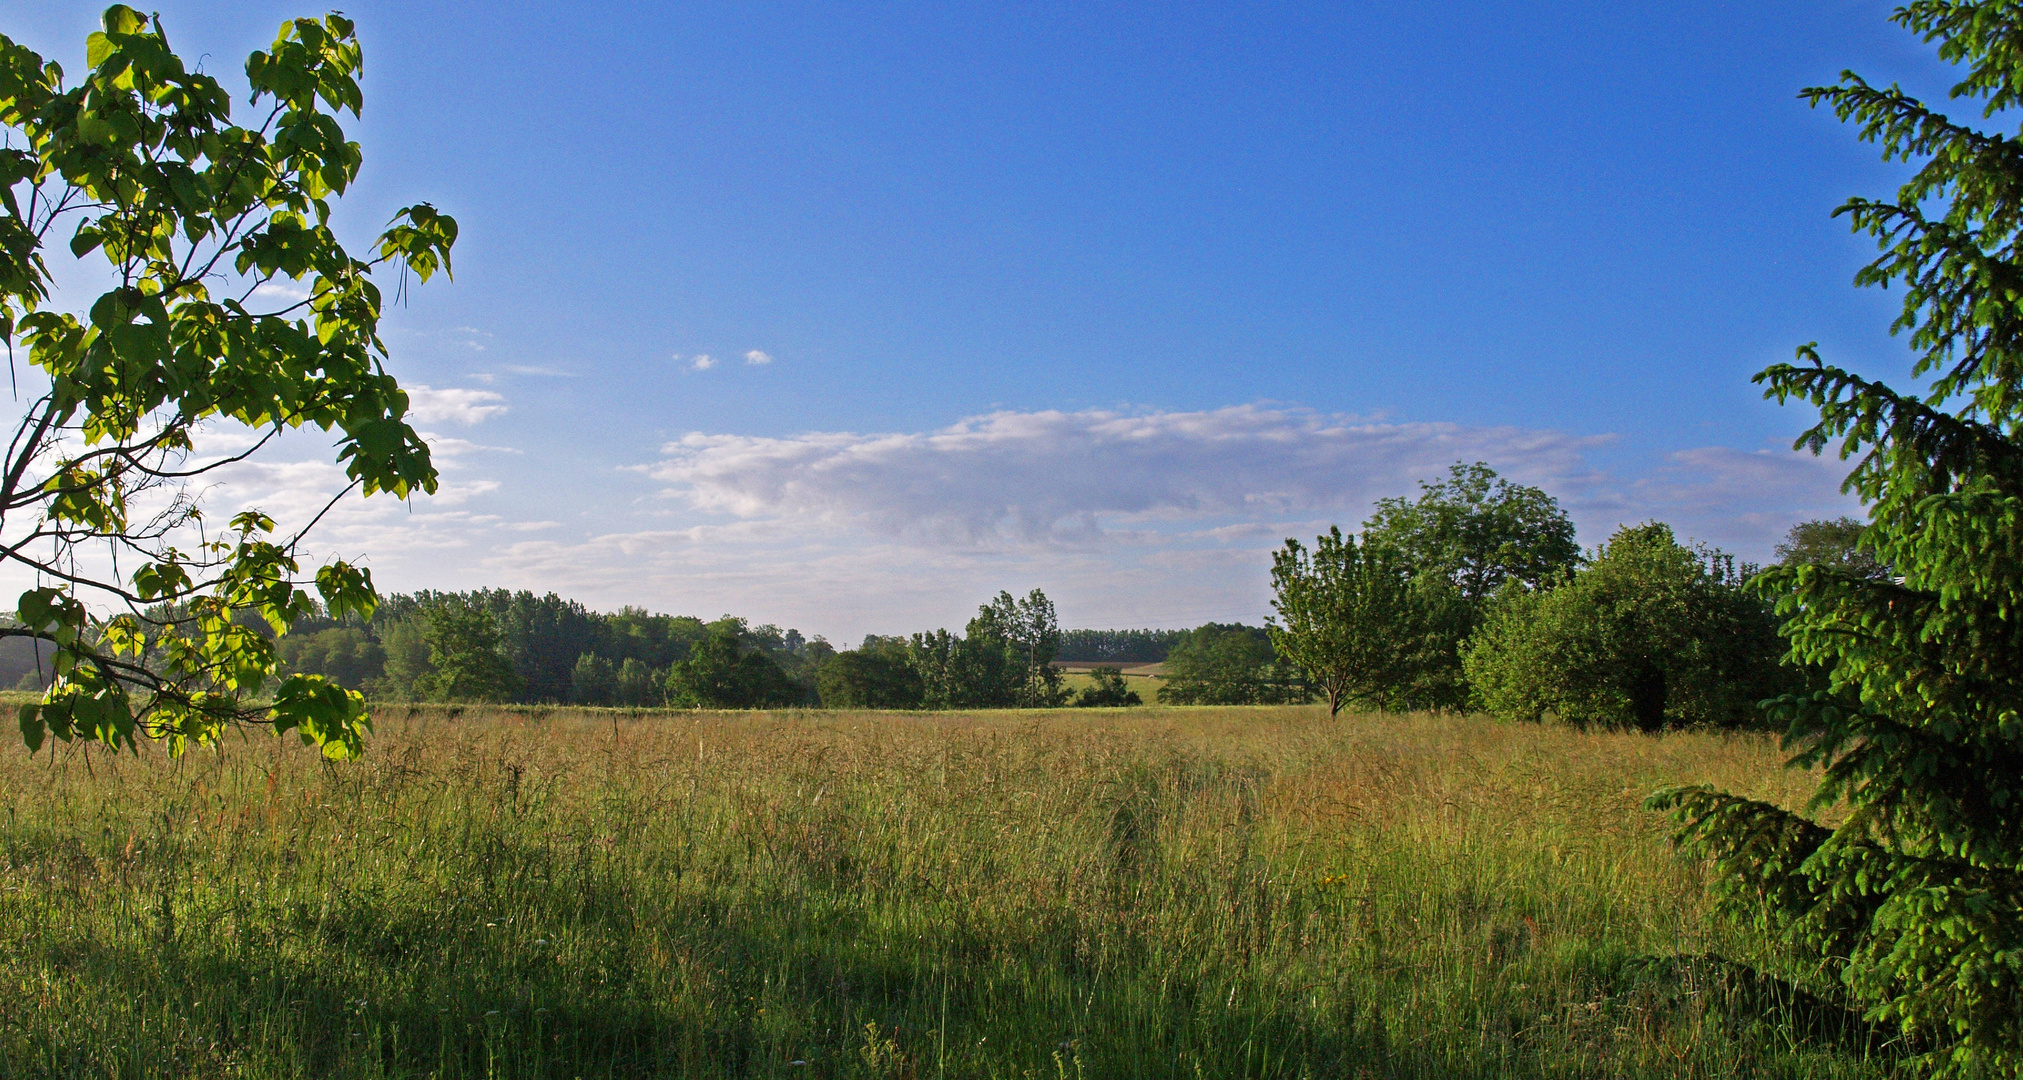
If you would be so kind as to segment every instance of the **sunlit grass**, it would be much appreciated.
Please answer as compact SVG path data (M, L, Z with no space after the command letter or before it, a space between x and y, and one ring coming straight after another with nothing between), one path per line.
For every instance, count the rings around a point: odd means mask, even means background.
M1640 800L1659 784L1707 781L1792 805L1809 787L1760 736L1602 734L1428 716L1326 718L1322 708L1070 710L1047 714L720 714L392 708L365 760L335 767L263 735L181 761L0 753L0 801L8 817L0 870L0 1076L636 1077L1875 1076L1886 1060L1835 1010L1793 1006L1789 991L1695 957L1715 952L1764 963L1707 917L1696 868L1673 854Z

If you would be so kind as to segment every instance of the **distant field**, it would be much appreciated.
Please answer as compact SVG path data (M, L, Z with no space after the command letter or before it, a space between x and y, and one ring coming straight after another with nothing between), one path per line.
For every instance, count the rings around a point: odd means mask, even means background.
M938 715L837 712L735 714L385 708L368 758L338 766L260 734L183 760L0 750L0 936L0 1077L1565 1077L1882 1077L1891 1060L1845 1017L1697 956L1715 952L1766 963L1705 913L1697 868L1674 855L1640 802L1657 785L1704 780L1789 805L1803 801L1809 778L1783 770L1771 741L1753 736L1594 734L1425 715L1327 718L1319 707L1158 709Z
M1163 684L1163 664L1148 663L1056 662L1055 666L1063 671L1063 685L1071 691L1077 691L1094 683L1088 672L1097 667L1118 667L1128 687L1138 692L1147 704L1156 704L1158 688Z

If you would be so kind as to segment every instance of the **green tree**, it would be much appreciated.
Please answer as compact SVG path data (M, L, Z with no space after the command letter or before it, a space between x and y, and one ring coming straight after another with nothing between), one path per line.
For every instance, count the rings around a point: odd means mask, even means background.
M423 686L433 671L429 658L429 648L423 632L423 625L419 612L380 624L379 638L383 659L381 679L365 687L374 698L381 700L419 700L426 696Z
M1304 689L1279 663L1268 632L1264 628L1211 622L1179 636L1161 666L1161 683L1158 698L1161 703L1188 705L1226 705L1279 704L1306 698Z
M1065 661L1088 661L1112 663L1157 663L1166 659L1169 650L1185 632L1168 630L1108 630L1080 629L1063 631L1058 659Z
M987 708L1017 708L1025 688L1025 670L1015 654L1002 639L991 635L987 629L972 619L966 635L957 636L944 629L913 635L908 647L909 663L921 681L924 707L930 709Z
M1049 707L1063 703L1060 674L1051 664L1058 652L1060 636L1053 605L1037 588L1022 600L1002 591L991 603L981 605L959 638L945 629L914 635L908 648L909 662L921 681L924 706L931 709Z
M572 667L570 700L578 704L598 706L614 705L616 697L616 675L614 667L609 660L592 653L582 653Z
M835 653L824 662L818 673L818 688L822 706L830 708L916 709L921 707L925 693L920 676L910 662L906 646L902 639L871 636L857 649Z
M1364 542L1392 550L1414 578L1421 609L1420 630L1405 661L1405 676L1392 695L1396 704L1424 708L1465 708L1471 696L1460 660L1461 644L1478 628L1491 598L1509 586L1536 590L1572 571L1581 560L1573 523L1554 499L1540 489L1503 480L1484 462L1453 465L1445 481L1422 484L1418 499L1383 499L1364 527Z
M378 599L367 572L339 561L305 573L298 558L302 533L277 537L275 521L254 509L236 515L224 531L199 531L201 492L215 470L253 455L284 430L309 426L337 433L337 454L356 490L405 497L438 484L427 447L406 421L409 400L385 368L374 269L391 262L422 281L447 265L456 225L424 204L398 211L370 260L349 255L329 226L333 203L356 179L362 156L336 121L343 109L359 115L361 52L350 22L339 15L286 22L271 48L247 59L246 123L235 123L232 98L216 78L190 70L171 49L159 21L113 5L86 44L87 74L69 88L59 67L3 36L0 51L0 333L48 383L26 406L0 469L0 551L46 584L23 593L6 636L32 636L50 644L54 684L18 717L31 750L51 735L127 747L158 737L175 753L244 722L263 721L341 757L359 753L370 724L360 695L314 673L277 677L276 636L320 606L334 617L369 616ZM118 284L91 302L55 301L43 246L55 238L76 258L102 257ZM222 457L194 457L193 432L203 425L240 424L260 435L249 450ZM307 298L260 311L255 288L278 279L299 283ZM270 633L244 625L241 614L255 613Z
M1897 89L1872 86L1850 71L1839 84L1803 92L1918 171L1890 199L1851 199L1838 210L1877 241L1882 254L1856 276L1859 285L1903 286L1903 307L1893 329L1909 331L1918 388L1909 393L1824 363L1813 346L1757 375L1771 397L1807 401L1820 415L1799 445L1855 461L1845 485L1868 507L1865 541L1889 578L1815 562L1767 569L1759 586L1776 600L1794 659L1826 669L1826 686L1774 703L1799 764L1820 768L1821 785L1804 813L1704 788L1667 792L1653 802L1678 814L1684 838L1712 857L1717 896L1777 940L1780 951L1815 964L1878 1020L1899 1026L1933 1048L1929 1062L1962 1076L2023 1074L2023 765L2023 414L2023 309L2015 301L2023 274L2023 161L2016 136L1955 121ZM1939 58L1966 68L1953 93L1996 119L2023 104L2023 10L2012 2L1915 2L1896 10L1893 21L1936 45Z
M1113 666L1098 666L1090 670L1092 685L1082 688L1076 695L1072 704L1077 707L1122 707L1137 706L1143 703L1140 694L1128 687L1121 669Z
M1470 604L1483 603L1511 582L1536 590L1578 566L1581 554L1570 518L1552 497L1539 488L1516 484L1501 478L1485 462L1452 465L1447 480L1423 484L1415 502L1400 498L1383 499L1364 527L1364 540L1389 548L1416 574L1430 575L1447 582Z
M612 687L615 704L636 708L656 707L665 704L667 675L649 666L637 658L627 657L615 669Z
M1020 707L1054 707L1064 700L1060 673L1052 664L1060 650L1061 636L1054 606L1041 590L1035 588L1024 598L1016 598L1004 590L989 604L982 606L965 633L971 638L992 638L1000 641L1012 656L1020 675L1014 703Z
M800 700L799 690L763 651L743 644L738 633L730 627L719 627L692 649L688 657L673 664L666 679L667 701L677 707L720 709L753 709L791 705Z
M1794 675L1776 664L1782 650L1769 607L1742 587L1744 574L1727 555L1680 545L1667 525L1655 523L1622 529L1569 581L1544 591L1508 589L1463 654L1466 673L1484 709L1499 718L1536 722L1549 713L1569 724L1657 730L1667 726L1747 724L1757 718L1756 702L1791 686Z
M1888 571L1861 542L1868 526L1855 518L1843 516L1839 518L1807 521L1795 525L1775 550L1778 564L1784 566L1815 565L1875 578L1889 577Z
M421 635L429 650L429 671L416 681L416 687L428 700L466 702L501 702L513 699L522 685L506 653L503 635L491 610L479 601L450 594L424 610L421 617Z
M1275 554L1272 575L1277 621L1268 628L1275 653L1305 672L1311 683L1327 697L1331 717L1352 700L1384 707L1397 701L1410 676L1423 630L1425 602L1400 555L1386 547L1344 535L1333 527L1318 539L1311 554L1294 538Z

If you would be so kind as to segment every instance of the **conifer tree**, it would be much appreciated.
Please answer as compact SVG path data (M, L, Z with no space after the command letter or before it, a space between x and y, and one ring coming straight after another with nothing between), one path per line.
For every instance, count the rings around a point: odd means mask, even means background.
M1820 415L1799 445L1853 461L1847 484L1869 510L1861 544L1890 575L1820 563L1773 567L1758 582L1776 601L1793 659L1825 670L1826 688L1771 702L1801 763L1824 769L1817 795L1803 814L1702 787L1663 793L1653 801L1678 815L1682 837L1712 857L1722 900L1813 961L1876 1019L1903 1029L1932 1050L1926 1062L1947 1073L2017 1075L2023 1068L2023 595L2023 141L1952 119L1893 86L1878 88L1849 71L1837 85L1803 91L1882 146L1885 158L1921 164L1892 199L1852 199L1838 210L1882 250L1857 276L1857 285L1901 287L1904 304L1892 330L1909 334L1918 386L1902 390L1825 363L1813 346L1756 376L1773 399L1807 401ZM2023 102L2023 3L1920 0L1892 16L1967 73L1951 94L1998 122Z

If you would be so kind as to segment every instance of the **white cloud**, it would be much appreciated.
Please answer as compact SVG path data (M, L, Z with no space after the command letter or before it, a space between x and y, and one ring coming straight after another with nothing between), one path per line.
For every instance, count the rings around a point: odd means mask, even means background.
M1542 487L1566 505L1590 546L1622 525L1654 518L1671 522L1680 533L1760 560L1794 520L1847 512L1850 503L1836 492L1842 465L1782 449L1699 448L1680 451L1627 476L1597 467L1591 459L1611 450L1613 438L1547 430L1388 421L1257 404L1202 412L997 412L929 431L886 433L816 432L778 438L696 432L667 444L660 460L635 470L663 485L633 529L600 535L529 537L495 546L477 559L476 575L517 587L555 589L605 607L629 602L706 615L732 610L850 641L860 634L956 625L997 589L1042 587L1059 603L1066 626L1195 625L1210 619L1260 621L1268 612L1270 552L1287 536L1312 536L1332 524L1356 527L1380 497L1411 494L1457 461L1485 460L1508 478Z
M690 359L689 365L692 370L703 371L716 366L717 361L707 354L698 354ZM681 359L678 355L675 359Z
M773 358L765 352L758 350L752 350L744 353L746 364L751 365L766 365L771 363Z
M575 378L580 377L578 373L564 369L544 366L508 365L502 369L511 374L532 377L563 378Z
M311 295L310 287L305 283L285 278L278 278L261 283L252 290L251 297L272 302L282 302L290 306L300 303L309 299Z
M469 425L479 423L492 416L508 410L504 397L495 391L460 388L435 389L425 385L410 385L405 387L410 399L410 416L424 423L447 421Z
M782 438L694 433L669 444L649 474L695 510L744 518L783 517L918 541L993 544L1088 544L1131 530L1167 530L1322 512L1359 516L1375 498L1406 492L1456 461L1485 460L1525 482L1593 482L1582 452L1604 441L1559 432L1432 423L1391 423L1297 409L1249 404L1202 413L998 412L925 433L818 433Z
M1688 536L1755 559L1763 559L1796 521L1859 513L1857 501L1838 490L1851 466L1830 450L1823 457L1794 451L1782 445L1749 450L1715 446L1676 451L1649 475L1632 480L1618 492L1597 493L1619 501L1623 510L1648 518L1667 521Z

